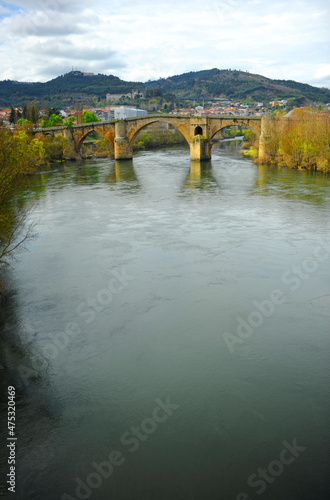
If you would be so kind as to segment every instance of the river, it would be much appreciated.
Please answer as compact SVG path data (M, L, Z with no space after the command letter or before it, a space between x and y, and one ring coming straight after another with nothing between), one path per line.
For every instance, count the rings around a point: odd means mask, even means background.
M36 222L37 236L12 269L6 270L7 293L1 305L0 367L2 395L1 418L1 443L7 443L7 386L16 387L15 493L9 493L7 498L22 500L232 500L323 500L329 492L329 321L330 301L329 278L330 247L329 228L330 177L309 172L254 165L251 160L239 157L240 142L233 142L214 147L212 162L190 163L188 148L178 147L136 153L133 162L117 162L107 159L67 163L34 175L23 196L37 203L30 220ZM1 446L2 494L6 489L9 447Z

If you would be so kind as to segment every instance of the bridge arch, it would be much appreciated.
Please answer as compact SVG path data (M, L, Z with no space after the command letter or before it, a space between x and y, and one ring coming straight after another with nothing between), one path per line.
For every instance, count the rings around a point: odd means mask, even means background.
M220 128L219 128L216 130L212 130L212 134L210 138L211 141L215 136L217 134L223 130L227 128L229 128L233 126L240 126L245 128L249 128L244 125L235 123L232 121L227 121L229 122L225 124L221 124Z
M226 128L234 126L236 127L245 128L255 133L257 138L259 138L261 133L261 121L259 120L256 121L252 119L240 119L234 118L236 119L225 119L220 121L220 123L215 123L212 128L210 132L210 140L212 140L217 133Z
M106 139L110 146L112 153L114 149L114 133L110 130L103 127L98 127L92 126L92 127L82 133L78 133L75 142L75 148L77 152L80 152L82 146L84 142L87 138L89 136L96 133L97 135L102 137Z
M127 130L127 137L131 148L135 139L140 132L145 129L150 125L154 123L166 123L171 125L175 127L184 137L188 145L190 144L189 119L186 124L186 122L181 120L177 120L169 116L168 118L162 117L152 117L143 119L133 122L128 121Z
M76 143L76 149L78 153L80 151L82 146L83 146L84 141L93 133L95 133L95 131L94 129L90 129L82 135L77 138Z

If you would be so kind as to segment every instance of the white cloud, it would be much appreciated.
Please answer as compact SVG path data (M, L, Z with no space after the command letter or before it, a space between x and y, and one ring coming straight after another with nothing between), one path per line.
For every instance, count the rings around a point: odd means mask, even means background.
M77 46L71 41L67 39L47 41L37 39L33 39L28 44L24 43L21 50L30 54L30 56L37 51L40 56L45 56L48 58L56 58L62 60L67 59L71 61L78 61L79 63L87 61L105 61L113 58L116 56L115 52L110 50L106 47L103 48L97 45ZM118 67L123 67L122 63L118 63Z
M91 2L87 0L10 0L6 3L14 8L0 23L3 35L0 41L4 44L0 53L0 79L10 76L19 80L44 81L64 72L73 65L91 71L111 73L130 80L148 80L189 71L216 67L244 69L277 79L293 79L307 83L320 82L323 86L329 84L327 72L321 73L328 62L326 48L329 37L327 27L327 12L329 8L326 0L293 0L293 2L257 0L206 0L201 4L199 0L161 0L157 2L149 0L119 0Z
M0 16L2 16L10 13L10 9L8 9L8 8L1 5L0 6Z
M322 79L330 77L330 64L326 64L317 68L317 69L314 76L316 77L314 78Z
M330 75L330 64L323 64L318 66L315 72L314 77L311 81L312 84L317 86L324 87L328 87L329 89Z
M34 10L30 12L21 12L10 21L7 21L8 30L13 36L25 38L30 36L49 37L60 37L71 34L89 33L92 29L96 30L101 19L94 12L87 10L77 14L71 13L64 13L60 12L55 15L50 11L44 10Z

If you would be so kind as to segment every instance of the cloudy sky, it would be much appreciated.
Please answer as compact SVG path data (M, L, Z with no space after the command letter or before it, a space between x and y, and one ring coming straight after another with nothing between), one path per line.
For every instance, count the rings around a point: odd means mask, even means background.
M46 81L73 69L115 75L127 80L146 81L190 71L213 68L246 70L272 78L283 79L292 79L317 86L330 87L329 34L329 0L106 0L8 0L0 3L0 80L7 79L22 81Z

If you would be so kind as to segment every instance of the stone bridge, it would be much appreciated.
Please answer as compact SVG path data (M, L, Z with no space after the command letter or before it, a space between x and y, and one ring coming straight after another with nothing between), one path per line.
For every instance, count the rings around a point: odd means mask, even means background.
M164 115L158 114L131 118L118 121L109 121L88 123L66 127L61 126L57 127L38 129L34 129L33 134L41 133L54 136L59 135L67 137L74 145L75 152L79 153L82 143L90 133L94 131L106 138L112 146L114 151L114 156L116 160L125 160L133 158L133 143L138 133L149 125L156 122L164 122L173 126L181 132L189 145L191 160L200 161L211 159L212 140L216 133L225 127L236 126L246 128L254 132L259 140L259 158L263 156L263 119L259 117L225 116L207 116L203 117L195 116L171 115Z

